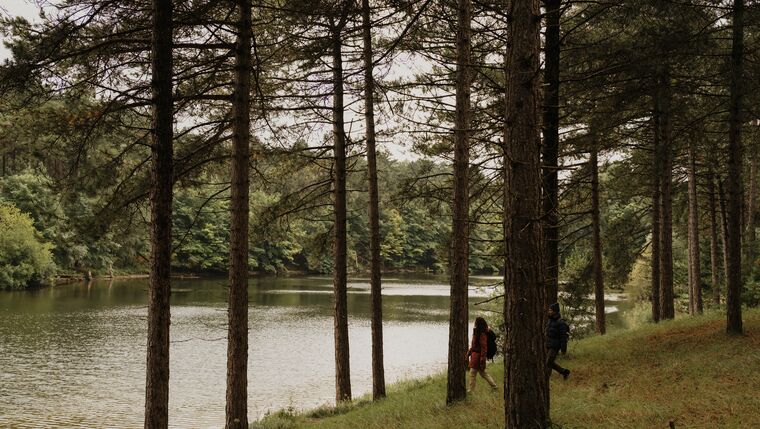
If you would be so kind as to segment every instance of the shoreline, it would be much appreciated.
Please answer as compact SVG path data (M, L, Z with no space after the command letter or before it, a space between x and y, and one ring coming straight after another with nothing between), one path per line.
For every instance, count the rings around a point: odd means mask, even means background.
M54 277L51 282L42 286L43 287L56 286L90 281L140 279L148 279L151 275L147 272L144 273L120 274L108 275L110 274L101 274L93 275L89 277L83 274L65 274ZM320 276L331 277L330 273L320 273L304 271L288 271L281 273L273 273L252 271L248 273L248 278L265 277L284 278L306 276ZM170 276L173 279L209 279L226 278L228 273L222 272L203 272L195 273L192 272L188 273L177 273ZM443 273L438 273L421 270L395 270L382 272L384 276L389 276L409 274L418 275L446 275ZM360 271L350 273L355 276L360 276L369 274L368 272ZM484 277L485 275L479 274L475 274L470 277Z

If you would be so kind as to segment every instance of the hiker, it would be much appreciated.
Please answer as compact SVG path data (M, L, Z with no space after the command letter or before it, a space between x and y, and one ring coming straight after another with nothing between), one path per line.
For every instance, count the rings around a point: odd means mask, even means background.
M486 322L482 317L476 318L472 336L471 346L466 354L469 359L469 386L468 393L473 393L476 385L476 377L478 373L485 379L494 391L499 390L492 377L486 371L486 365L488 346L488 333L490 330Z
M546 330L547 363L547 367L558 372L566 380L570 374L570 370L561 367L555 361L560 350L566 350L569 328L566 322L561 318L559 304L555 303L550 305L547 313L548 319Z

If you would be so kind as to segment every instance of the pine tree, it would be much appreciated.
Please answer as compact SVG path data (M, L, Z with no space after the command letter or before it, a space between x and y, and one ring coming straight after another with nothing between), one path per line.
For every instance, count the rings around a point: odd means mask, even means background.
M541 188L539 94L539 51L540 13L538 0L510 0L507 10L511 18L508 29L506 63L507 76L504 151L505 189L504 200L504 229L506 250L504 314L507 330L505 357L505 428L546 428L549 420L548 403L549 394L544 361L545 354L543 326L545 310L545 266L543 236L541 221Z
M728 212L727 227L728 237L726 251L728 256L727 271L727 332L739 334L743 332L742 321L741 297L742 281L741 248L741 235L742 228L741 215L743 198L742 179L742 143L741 139L742 123L742 116L744 37L744 0L734 0L733 5L731 66L730 71L730 77L728 174Z
M251 57L252 41L251 4L250 0L237 0L238 16L236 29L234 86L232 100L232 149L230 183L230 256L229 279L228 336L226 410L226 428L248 428L248 382L248 290L249 228L249 203L250 115L251 105L250 101L252 62Z
M145 428L168 428L169 380L169 337L171 284L170 275L172 244L173 149L172 50L172 22L173 8L171 0L153 0L151 66L152 78L151 83L153 117L151 127L151 240L148 324L148 339L146 373Z
M375 123L374 114L375 95L371 11L368 0L361 1L364 72L364 83L365 113L369 198L370 241L371 299L372 363L373 385L373 400L378 400L386 396L383 354L382 297L381 284L381 250L379 200L377 172Z
M448 357L447 404L462 400L466 397L465 375L467 370L466 361L462 358L467 353L469 248L469 144L471 116L470 105L471 81L471 32L472 6L470 0L458 0L457 6L456 61L456 112L454 124L454 176L452 241L451 260L449 339Z

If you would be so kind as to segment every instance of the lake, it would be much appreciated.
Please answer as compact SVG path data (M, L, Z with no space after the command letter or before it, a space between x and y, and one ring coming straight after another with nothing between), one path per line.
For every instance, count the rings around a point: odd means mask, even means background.
M94 281L24 292L0 292L0 427L96 427L131 428L143 426L147 316L147 280ZM325 277L263 277L250 279L249 419L257 419L267 412L285 408L305 409L335 401L332 302L332 279ZM173 280L171 334L170 426L185 428L219 428L224 426L226 359L226 279ZM386 383L442 372L447 360L449 289L446 276L387 276L383 282L384 342ZM355 397L371 392L370 288L367 279L350 279L348 296L352 390ZM471 304L493 293L490 284L501 280L497 277L472 278ZM479 308L471 307L470 315L473 320Z

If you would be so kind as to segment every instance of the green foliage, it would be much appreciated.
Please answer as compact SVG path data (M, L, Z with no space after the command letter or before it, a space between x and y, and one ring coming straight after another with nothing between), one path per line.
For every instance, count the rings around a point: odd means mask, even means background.
M650 302L642 301L636 301L633 307L623 312L623 325L625 329L638 329L643 327L647 324L652 322L652 308Z
M295 410L291 408L278 411L274 413L267 412L261 422L255 422L250 425L248 429L292 429L296 421L296 417Z
M745 283L742 295L742 302L751 307L757 307L760 303L760 281L753 279Z
M562 280L563 278L561 300L564 304L561 313L572 327L572 335L574 339L582 338L594 332L594 310L589 305L588 297L593 291L591 255L581 250L577 250L566 257L560 273Z
M394 269L425 268L437 272L443 271L447 265L448 245L448 237L450 233L450 225L446 218L441 219L419 202L411 202L397 209L390 209L382 212L381 221L381 239L383 243L381 249L381 255L385 266Z
M176 250L173 264L177 269L189 271L199 271L222 272L226 271L229 259L229 247L228 243L229 229L228 193L210 197L206 195L207 189L201 188L197 190L178 190L174 196L173 231Z
M616 162L608 165L607 170L601 177L603 202L601 219L603 238L602 246L605 281L606 286L613 288L622 289L625 284L632 269L647 242L648 224L644 218L648 211L650 201L635 195L634 190L630 185L630 177L634 174L631 170L631 164L624 162Z
M387 265L396 268L403 267L404 263L405 250L405 246L407 239L404 222L400 213L394 209L381 211L380 226L380 232L382 237L381 250L381 256Z
M749 277L745 283L742 293L742 302L751 307L757 307L760 303L760 267L756 264L752 266L752 270Z
M12 205L5 203L0 203L0 228L3 232L0 236L0 289L22 289L29 286L37 285L52 275L55 269L51 253L52 246L42 240L39 233L34 227L31 217Z
M43 238L52 244L54 260L59 268L74 271L110 268L115 261L120 261L122 266L129 265L126 259L132 259L144 246L141 240L134 239L142 231L133 227L125 227L120 233L118 222L110 224L110 220L104 218L99 209L100 201L97 197L92 197L83 192L68 192L65 188L61 188L50 179L42 175L25 172L0 178L0 200L11 203L30 216ZM121 222L126 222L129 218L122 218Z
M640 301L651 301L651 249L647 248L643 255L636 261L626 284L625 290L628 295L632 299Z
M229 253L229 193L225 190L219 191L209 187L199 187L195 189L182 189L177 191L174 202L174 210L173 225L177 247L175 254L174 266L182 270L191 271L224 272L228 269ZM250 194L250 216L252 224L250 231L249 266L251 270L257 270L269 273L280 273L293 265L296 257L304 250L299 243L305 238L300 222L285 227L281 222L270 222L267 213L278 200L276 196L260 191L255 191Z

